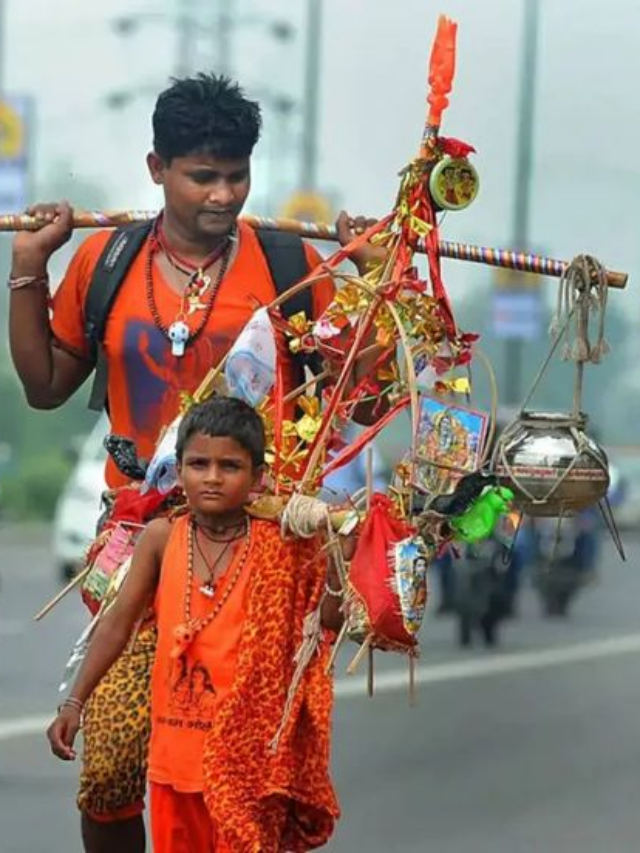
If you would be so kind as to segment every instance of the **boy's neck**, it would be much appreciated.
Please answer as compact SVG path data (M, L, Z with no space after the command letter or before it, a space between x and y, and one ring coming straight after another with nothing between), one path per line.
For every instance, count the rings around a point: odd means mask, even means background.
M214 516L198 513L194 513L194 518L197 525L205 531L212 533L223 533L239 526L247 521L248 517L244 509L244 507L236 511Z

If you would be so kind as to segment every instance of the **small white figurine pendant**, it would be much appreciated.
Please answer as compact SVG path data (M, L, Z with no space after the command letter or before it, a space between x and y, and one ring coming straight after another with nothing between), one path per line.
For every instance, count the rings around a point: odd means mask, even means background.
M208 598L213 598L215 593L215 586L210 583L212 582L207 582L200 587L200 592Z
M190 335L190 330L187 324L181 320L176 320L168 327L168 336L171 343L171 352L173 356L180 357L184 356L185 346L189 339Z

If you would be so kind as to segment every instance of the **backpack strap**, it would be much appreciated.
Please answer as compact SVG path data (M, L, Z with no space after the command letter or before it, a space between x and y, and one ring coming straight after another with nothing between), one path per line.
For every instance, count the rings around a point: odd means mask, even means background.
M89 345L91 357L95 362L95 372L88 407L101 412L107 405L107 364L103 343L108 317L123 281L134 259L139 253L153 226L153 222L149 222L121 227L114 231L103 249L90 282L85 302L85 334Z
M277 296L282 295L309 273L309 267L302 239L296 234L258 228L256 234L266 259L275 288ZM299 292L283 303L281 309L283 316L287 319L299 312L304 312L307 319L313 319L313 307L312 288L307 288ZM322 364L318 353L300 353L293 356L294 363L298 365L301 382L303 381L305 365L315 374L321 372Z

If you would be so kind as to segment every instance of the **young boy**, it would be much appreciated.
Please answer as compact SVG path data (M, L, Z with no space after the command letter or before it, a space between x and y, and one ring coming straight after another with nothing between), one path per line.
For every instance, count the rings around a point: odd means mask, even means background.
M151 604L157 618L158 644L152 679L152 731L149 758L152 830L155 853L195 853L304 851L323 845L329 837L339 810L328 772L332 683L326 672L328 641L323 637L295 692L290 690L295 667L294 656L303 638L303 622L319 607L322 626L335 630L340 626L339 597L328 594L340 585L317 540L282 540L278 524L249 518L244 509L263 472L265 441L262 422L255 411L239 400L217 397L191 408L182 422L177 441L178 470L189 508L185 515L152 521L137 544L128 577L114 604L99 624L77 679L47 733L54 754L67 761L76 758L73 746L85 702L126 646L137 621Z

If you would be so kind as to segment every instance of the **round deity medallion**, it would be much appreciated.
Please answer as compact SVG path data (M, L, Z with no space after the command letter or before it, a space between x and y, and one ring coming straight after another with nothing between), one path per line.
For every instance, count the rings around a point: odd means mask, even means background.
M432 198L438 207L445 210L460 210L469 206L475 199L479 190L479 176L473 164L466 158L458 158L444 157L434 167L430 174L429 185Z

